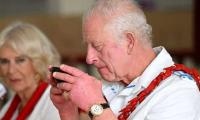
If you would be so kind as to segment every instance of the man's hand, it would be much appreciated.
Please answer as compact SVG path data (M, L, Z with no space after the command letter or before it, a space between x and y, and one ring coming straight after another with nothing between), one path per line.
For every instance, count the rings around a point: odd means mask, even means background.
M61 65L60 68L63 71L67 73L63 73L55 72L53 73L53 77L59 79L63 80L65 82L57 83L57 88L59 88L61 93L61 91L67 91L69 95L70 100L75 104L81 109L88 112L90 108L93 104L100 103L104 103L106 102L102 94L102 85L100 81L93 77L87 74L76 68L66 65ZM56 97L55 96L54 101L56 101ZM61 110L64 108L60 108ZM55 93L58 92L57 90ZM64 109L66 109L65 107Z
M61 118L63 120L79 120L79 118L78 107L69 99L68 94L68 93L56 87L57 86L55 81L53 80L52 75L49 75L49 82L52 86L50 92L50 96L53 103L58 110Z

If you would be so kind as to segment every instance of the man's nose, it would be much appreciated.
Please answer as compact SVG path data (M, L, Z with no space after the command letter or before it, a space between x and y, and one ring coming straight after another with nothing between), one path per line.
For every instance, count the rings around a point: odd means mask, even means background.
M87 53L86 60L87 64L95 64L93 63L97 62L98 58L97 60L97 54L95 50L93 50L95 49L90 46L89 45L87 49Z

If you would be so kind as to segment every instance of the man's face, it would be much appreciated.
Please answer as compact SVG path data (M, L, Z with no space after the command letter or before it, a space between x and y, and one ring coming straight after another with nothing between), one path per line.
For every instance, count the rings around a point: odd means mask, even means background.
M87 56L86 61L88 64L92 64L95 65L98 71L105 80L112 81L119 81L123 79L126 75L126 71L128 64L127 53L125 45L122 43L118 43L116 39L116 35L112 34L110 31L103 29L104 24L103 23L100 19L93 19L88 22L85 23L83 27L85 28L83 29L84 35L84 39L88 46L87 47Z

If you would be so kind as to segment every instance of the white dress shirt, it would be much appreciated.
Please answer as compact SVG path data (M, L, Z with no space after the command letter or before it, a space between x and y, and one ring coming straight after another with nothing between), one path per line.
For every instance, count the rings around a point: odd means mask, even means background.
M162 82L161 82L159 86L154 89L154 91L147 96L142 103L139 104L129 117L128 120L197 120L198 114L200 110L200 93L196 84L192 77L188 74L181 71L176 71L169 77ZM148 66L142 74L142 75L133 80L128 86L124 86L118 82L111 82L103 81L103 92L109 103L111 108L115 115L119 116L119 111L126 106L128 102L132 99L141 91L149 85L151 81L155 78L162 72L164 68L172 66L174 63L171 57L164 47L158 47L154 49L157 54L156 58Z

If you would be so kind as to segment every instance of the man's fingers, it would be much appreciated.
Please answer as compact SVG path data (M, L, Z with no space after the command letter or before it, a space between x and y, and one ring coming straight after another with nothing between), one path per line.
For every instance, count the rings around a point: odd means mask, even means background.
M52 75L48 75L48 83L52 85L52 86L56 86L56 84L55 79L54 81Z
M65 82L72 83L74 83L75 82L74 77L75 76L72 76L66 73L54 72L53 75L53 80L55 78Z
M57 88L57 87L52 86L50 90L50 93L58 95L62 94L64 92L62 90Z
M62 94L65 99L65 100L69 100L69 92L65 91L64 90L63 94Z
M72 84L65 82L60 82L62 83L58 83L57 86L59 89L66 91L70 91L72 88Z
M64 65L64 64L60 66L61 69L67 73L68 73L73 76L79 77L80 75L84 74L84 72L74 67L66 65Z

